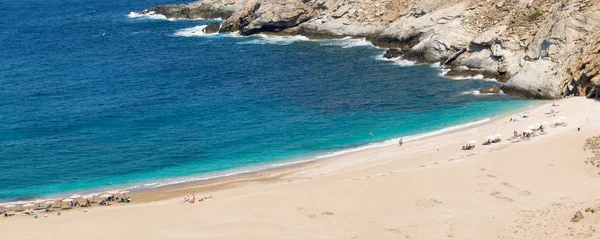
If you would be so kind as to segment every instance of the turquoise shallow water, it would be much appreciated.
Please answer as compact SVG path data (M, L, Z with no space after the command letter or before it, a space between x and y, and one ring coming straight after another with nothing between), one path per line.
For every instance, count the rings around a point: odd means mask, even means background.
M497 114L525 107L532 103L500 95L474 95L471 91L495 83L482 79L451 80L441 77L438 69L431 66L402 66L396 62L381 60L382 51L357 40L311 41L299 38L234 37L230 35L200 35L198 27L215 21L171 21L128 16L129 12L174 1L46 1L36 4L15 0L7 0L0 13L0 55L0 169L0 202L106 189L130 187L149 188L170 183L199 179L245 170L268 167L283 161L308 159L395 138L416 135L491 117Z

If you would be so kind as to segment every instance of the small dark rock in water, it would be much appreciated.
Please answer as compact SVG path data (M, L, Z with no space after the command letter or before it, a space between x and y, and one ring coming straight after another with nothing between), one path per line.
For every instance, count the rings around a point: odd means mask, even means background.
M207 34L218 33L221 26L219 23L214 23L207 25L203 30L204 33Z
M322 215L334 215L334 213L327 211L325 212L323 212Z
M492 86L485 88L478 89L480 90L478 91L483 94L496 94L500 93L500 87L496 85L492 85Z
M401 56L403 52L402 51L401 49L393 48L389 48L385 53L383 57L388 59L395 58Z
M582 215L581 211L577 211L571 221L574 222L578 222L584 218L583 213Z

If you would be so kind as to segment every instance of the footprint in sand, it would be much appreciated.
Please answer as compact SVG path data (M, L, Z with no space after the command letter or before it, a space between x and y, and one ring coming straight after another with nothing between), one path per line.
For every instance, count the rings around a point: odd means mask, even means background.
M429 198L431 199L426 199L417 201L416 204L417 206L429 208L434 207L442 203L442 202L434 198Z
M398 228L385 228L384 231L395 233L401 233L400 229Z
M526 196L530 196L532 193L529 191L525 190L518 193L521 195Z
M512 202L515 200L513 199L502 195L502 193L498 191L495 191L491 193L491 196L494 196L495 198L504 200L508 202Z
M329 211L326 211L321 214L323 215L330 216L334 215L334 213Z
M312 214L307 215L307 217L311 219L317 218L316 217L316 215Z
M514 186L507 182L502 182L503 185L510 188L514 188Z

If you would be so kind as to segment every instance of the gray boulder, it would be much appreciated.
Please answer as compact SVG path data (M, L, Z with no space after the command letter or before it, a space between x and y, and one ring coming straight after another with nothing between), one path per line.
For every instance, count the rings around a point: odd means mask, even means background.
M505 93L526 98L547 99L552 99L560 97L559 87L561 80L556 74L556 64L550 61L544 60L539 60L529 64L520 71L501 87Z
M221 26L219 23L212 23L208 25L203 29L203 32L206 34L218 33Z

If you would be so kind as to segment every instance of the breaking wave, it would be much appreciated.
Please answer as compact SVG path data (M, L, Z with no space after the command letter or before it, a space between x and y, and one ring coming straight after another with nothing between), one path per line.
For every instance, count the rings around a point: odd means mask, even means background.
M357 39L349 37L344 37L346 38L339 39L325 40L321 40L319 41L321 46L338 46L344 48L360 47L364 46L369 47L374 47L374 45L370 42L363 38L361 39Z
M241 42L236 43L239 44L256 44L261 45L265 44L284 45L289 45L296 42L307 41L311 41L306 37L298 35L292 36L271 36L263 34L256 34L258 35L248 36L249 40Z
M151 19L156 20L170 20L172 19L167 19L164 15L160 14L156 14L155 12L151 11L147 13L144 13L130 12L127 16L127 17L132 18Z

